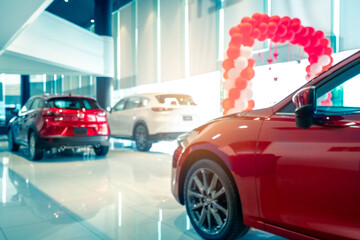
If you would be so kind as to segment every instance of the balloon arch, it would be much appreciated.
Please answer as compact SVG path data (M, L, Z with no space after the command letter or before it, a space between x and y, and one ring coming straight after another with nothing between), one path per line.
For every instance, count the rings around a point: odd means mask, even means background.
M224 115L236 112L251 110L255 107L255 103L252 99L251 79L255 76L254 66L256 61L252 58L252 50L255 40L262 41L268 39L275 43L284 43L288 42L294 45L302 46L308 55L309 64L306 68L307 73L306 78L308 81L318 75L332 66L333 60L331 56L332 52L330 45L330 41L327 39L322 31L317 31L312 27L301 25L301 21L297 18L292 19L288 16L280 17L276 15L272 16L266 14L256 13L249 17L242 18L241 23L231 28L229 32L231 39L229 46L226 52L226 58L222 64L224 71L224 79L223 88L227 93L227 97L222 102L222 106L224 110ZM321 104L323 105L331 105L331 94L329 93ZM273 58L277 58L276 52ZM268 59L270 64L272 59Z

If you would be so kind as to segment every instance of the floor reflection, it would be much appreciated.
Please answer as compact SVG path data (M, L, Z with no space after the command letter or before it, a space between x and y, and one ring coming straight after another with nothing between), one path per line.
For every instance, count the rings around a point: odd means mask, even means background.
M0 141L0 240L25 239L138 239L152 239L156 240L179 239L184 240L201 239L193 229L187 216L184 207L178 204L172 196L169 184L172 153L176 147L176 142L165 142L154 144L150 152L138 152L131 141L112 140L111 149L107 157L96 157L91 148L78 151L56 153L48 152L42 161L28 161L28 150L22 147L18 153L14 154L7 151L7 141ZM251 230L244 239L262 239L279 240L283 238L256 230Z

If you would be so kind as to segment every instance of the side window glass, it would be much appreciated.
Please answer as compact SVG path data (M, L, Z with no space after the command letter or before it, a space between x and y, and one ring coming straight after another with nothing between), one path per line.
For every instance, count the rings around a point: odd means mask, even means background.
M125 109L129 109L141 107L141 98L137 97L133 97L129 98L129 99L125 105Z
M289 113L295 113L295 108L291 100L289 103L280 110L279 109L278 113L286 113L284 114Z
M30 99L30 101L29 99L21 109L21 112L25 112L30 110L31 105L33 101L33 99Z
M114 106L114 110L117 111L123 110L127 99L123 99Z
M324 111L336 114L340 112L349 112L360 111L360 96L357 89L360 89L360 73L359 73L338 85L333 87L328 91L324 94L318 94L321 96L317 96L317 110L321 112Z
M34 100L31 106L32 111L34 109L42 108L44 105L44 103L42 99L41 98L38 98L34 99Z

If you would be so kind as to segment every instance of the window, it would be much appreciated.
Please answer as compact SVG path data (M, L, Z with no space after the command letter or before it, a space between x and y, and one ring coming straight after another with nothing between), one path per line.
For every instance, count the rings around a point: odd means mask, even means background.
M162 104L169 105L196 105L191 97L192 96L180 94L167 94L165 95L157 95L156 97L158 101Z
M44 104L44 103L43 99L39 98L35 98L37 99L34 99L32 106L31 104L31 109L34 109L43 108Z
M318 113L334 114L338 114L340 113L344 114L348 114L356 112L360 112L360 97L358 93L358 89L360 89L360 65L356 65L332 79L322 86L318 88L317 92L316 105L316 109Z
M34 99L29 99L22 108L21 111L21 112L25 112L29 110L30 110L31 105Z
M92 99L72 98L68 97L70 98L55 98L48 100L48 104L50 108L58 108L67 109L80 110L84 108L88 110L89 109L100 109L100 108L96 101Z
M137 108L142 106L142 102L140 97L130 97L126 103L125 108L123 109L128 109Z
M128 99L123 99L115 105L113 109L116 111L119 111L124 109L125 104L127 100Z

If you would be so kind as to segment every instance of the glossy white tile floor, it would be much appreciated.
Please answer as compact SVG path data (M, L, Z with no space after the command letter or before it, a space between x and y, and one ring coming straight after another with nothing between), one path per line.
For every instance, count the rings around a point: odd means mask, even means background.
M112 145L114 149L110 151L106 158L96 158L91 150L84 153L56 154L48 154L42 161L34 162L27 160L28 150L22 147L18 153L14 154L7 151L7 137L1 136L0 144L0 240L47 239L55 240L76 239L92 240L99 239L152 239L156 240L167 239L201 239L192 228L185 212L185 208L177 203L171 195L170 184L171 154L175 147L175 143L155 144L150 153L143 153L124 147L124 142L115 141ZM264 239L279 240L283 238L252 229L244 239Z

